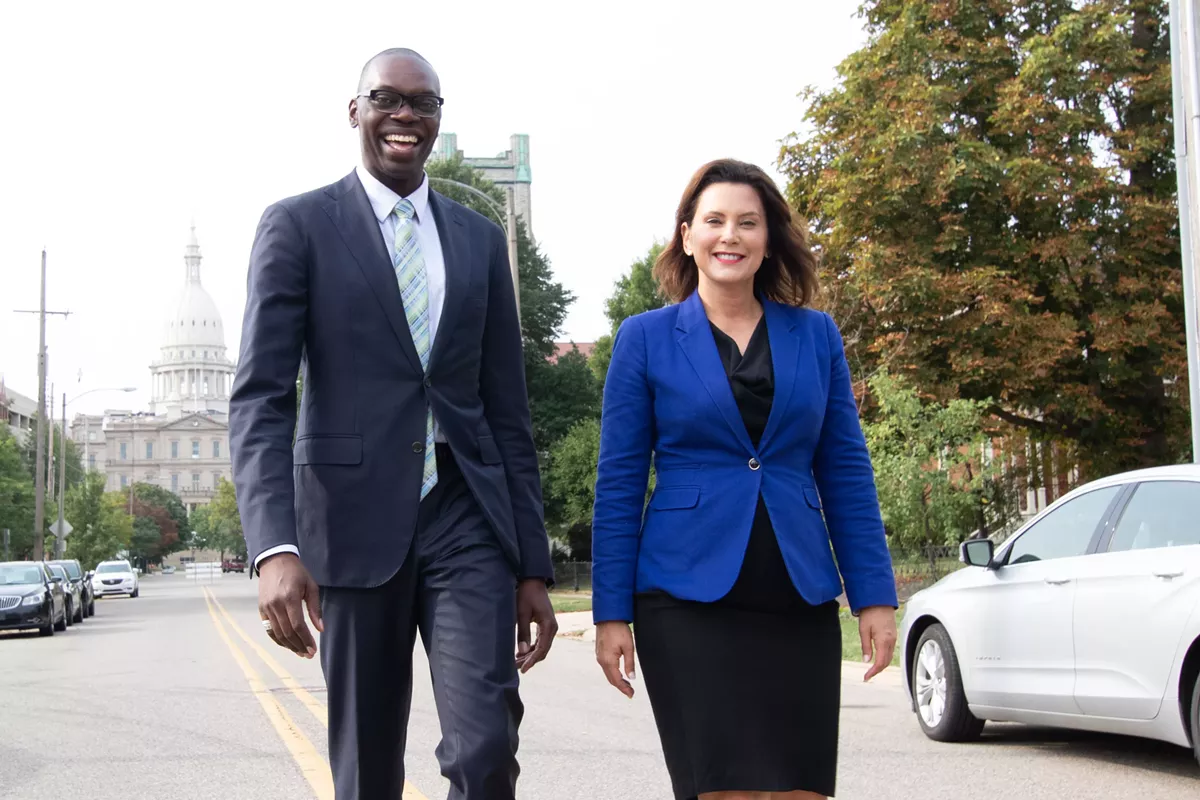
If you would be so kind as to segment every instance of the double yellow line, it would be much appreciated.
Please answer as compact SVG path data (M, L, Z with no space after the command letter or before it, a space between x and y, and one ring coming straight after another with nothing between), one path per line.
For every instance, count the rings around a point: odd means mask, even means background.
M328 726L327 707L317 700L294 679L269 652L249 637L230 615L208 587L202 587L206 605L217 631L246 677L252 692L308 782L318 800L334 800L335 796L330 768L319 752L301 730L273 692L266 687L259 674L226 629L225 624L256 654L324 728ZM402 800L429 800L406 780Z

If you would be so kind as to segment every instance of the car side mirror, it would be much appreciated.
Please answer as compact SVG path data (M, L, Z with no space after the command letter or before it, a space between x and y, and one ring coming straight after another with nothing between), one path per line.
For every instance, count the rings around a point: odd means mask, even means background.
M989 539L977 539L962 542L960 546L960 561L970 566L985 568L993 568L994 550L994 543Z

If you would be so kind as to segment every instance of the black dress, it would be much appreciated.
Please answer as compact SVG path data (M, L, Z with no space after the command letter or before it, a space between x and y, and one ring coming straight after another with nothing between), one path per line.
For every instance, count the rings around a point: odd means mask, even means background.
M761 494L742 568L731 591L715 603L684 601L659 591L635 596L634 628L637 654L677 800L691 800L701 793L723 791L809 791L829 796L835 795L841 679L841 639L837 600L814 607L803 600L790 578ZM743 356L734 341L713 325L711 329L746 428L756 448L765 427L775 391L771 355L765 319L758 324Z

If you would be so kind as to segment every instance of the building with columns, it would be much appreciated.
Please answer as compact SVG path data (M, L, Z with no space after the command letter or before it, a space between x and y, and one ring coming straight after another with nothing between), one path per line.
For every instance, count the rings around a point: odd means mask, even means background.
M185 250L182 289L163 324L161 354L150 364L151 398L149 411L110 410L101 415L75 415L72 425L71 437L81 446L86 469L104 471L109 491L128 488L133 481L157 485L179 495L189 513L196 507L210 502L221 479L231 479L228 427L229 398L235 367L226 352L223 323L215 303L201 282L201 253L193 225Z

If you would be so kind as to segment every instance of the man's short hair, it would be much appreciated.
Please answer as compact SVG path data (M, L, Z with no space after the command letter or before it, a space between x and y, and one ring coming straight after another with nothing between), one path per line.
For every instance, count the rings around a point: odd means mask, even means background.
M358 92L363 92L366 87L369 75L375 62L383 58L398 57L410 57L418 59L424 62L432 68L432 66L429 61L416 51L409 48L389 48L378 53L369 59L364 65L360 74L360 78L358 86Z

